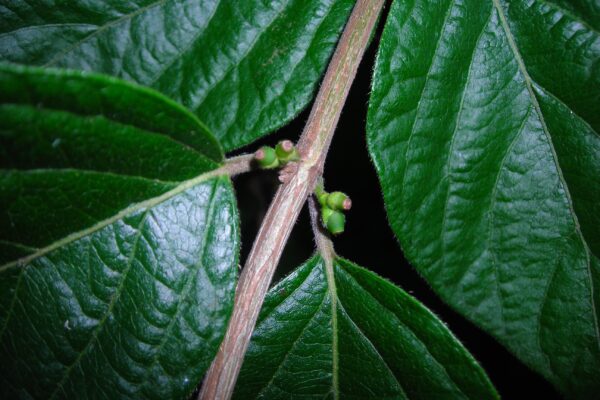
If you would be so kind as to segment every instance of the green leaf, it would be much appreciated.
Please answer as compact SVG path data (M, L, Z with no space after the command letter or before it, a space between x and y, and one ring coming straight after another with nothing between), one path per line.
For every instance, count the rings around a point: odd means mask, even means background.
M420 303L400 289L372 273L341 258L334 259L332 263L327 263L319 256L315 256L270 290L262 309L237 384L234 399L280 399L301 397L306 399L341 398L413 399L456 398L488 399L499 398L482 369L440 320Z
M368 119L368 145L379 175L390 223L409 259L445 301L498 339L522 361L554 383L564 394L576 398L593 398L600 390L600 337L598 325L600 302L600 135L600 12L594 1L492 0L488 1L418 0L394 2L382 37L376 66Z
M44 0L14 0L0 7L0 60L29 64L91 70L113 75L155 88L193 110L216 134L227 151L253 141L282 126L297 114L309 102L334 48L336 42L354 4L354 0L280 0L274 1L246 0L238 2L210 0L197 1L187 0L141 0L125 2L121 0L51 3Z
M0 65L0 334L0 398L184 398L194 389L216 352L224 333L233 304L239 245L238 215L231 183L218 162L222 156L217 142L195 117L157 93L107 77L82 73Z

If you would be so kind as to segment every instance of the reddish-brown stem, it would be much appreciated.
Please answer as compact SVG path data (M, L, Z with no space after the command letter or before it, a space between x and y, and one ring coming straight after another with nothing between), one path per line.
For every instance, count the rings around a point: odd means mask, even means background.
M235 157L229 158L225 160L225 165L221 168L227 175L232 176L243 173L247 172L253 169L253 163L255 156L252 154L244 154Z
M385 0L358 0L341 37L331 61L307 123L298 144L301 159L293 170L289 172L276 194L263 221L238 283L234 308L225 337L214 361L206 376L199 400L230 399L254 326L280 256L307 196L311 193L322 170L335 128L361 59L368 44L370 36Z

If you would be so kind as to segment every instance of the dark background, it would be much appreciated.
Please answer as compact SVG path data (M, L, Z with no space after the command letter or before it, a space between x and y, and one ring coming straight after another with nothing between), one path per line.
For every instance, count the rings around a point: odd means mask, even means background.
M502 397L506 399L530 398L534 392L536 398L553 399L561 398L551 385L538 375L527 368L494 339L445 305L435 294L404 257L399 245L387 222L379 183L367 151L365 129L370 83L377 46L383 25L382 18L375 37L362 62L343 111L326 162L324 176L327 191L340 190L352 197L353 207L347 214L346 232L334 239L335 250L338 254L389 279L422 302L441 318L482 365ZM242 221L242 266L249 252L263 217L278 186L276 171L255 171L234 178ZM308 211L306 205L287 244L274 279L275 283L311 256L316 251L309 221ZM289 124L275 133L243 149L235 154L252 152L263 144L272 145L283 139L297 140L308 118L312 103Z

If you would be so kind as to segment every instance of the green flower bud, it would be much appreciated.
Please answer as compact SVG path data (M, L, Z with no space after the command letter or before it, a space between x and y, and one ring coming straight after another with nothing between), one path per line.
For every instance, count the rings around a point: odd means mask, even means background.
M345 216L341 211L329 210L332 212L327 216L326 227L331 233L335 235L342 233L344 231L345 223Z
M268 169L277 168L279 165L279 161L276 154L276 151L272 148L268 146L264 146L256 151L254 157L257 162L261 168Z
M277 157L281 163L286 163L291 161L295 161L299 160L299 155L297 150L293 143L289 140L283 140L277 144L275 149Z
M322 183L320 183L315 189L315 195L321 205L321 215L323 226L327 228L329 232L335 235L342 233L345 227L345 216L342 212L351 208L351 200L343 192L338 192L328 193L324 191Z
M324 191L323 186L324 185L320 184L315 188L315 196L316 196L319 203L322 207L326 207L327 205L327 199L329 194L328 193Z
M352 207L352 202L348 196L341 192L337 191L329 194L326 201L328 207L334 210L348 210Z
M317 198L321 206L326 207L327 205L327 201L329 194L325 192L320 193L322 194L317 195Z
M321 208L321 215L323 224L326 228L330 215L335 211L325 206Z

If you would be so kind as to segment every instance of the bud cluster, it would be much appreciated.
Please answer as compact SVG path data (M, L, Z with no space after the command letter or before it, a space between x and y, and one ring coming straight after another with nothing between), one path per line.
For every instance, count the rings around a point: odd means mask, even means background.
M316 189L315 194L321 207L321 216L323 225L328 229L328 231L335 235L342 233L345 227L345 216L344 212L350 209L352 205L351 199L344 193L337 191L330 193L325 192L321 186Z
M255 152L254 158L260 167L264 169L272 169L277 168L289 162L299 160L299 155L297 150L293 143L289 140L283 140L278 143L275 148L268 146L264 146Z

